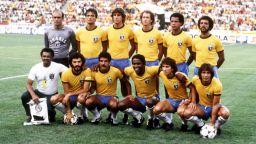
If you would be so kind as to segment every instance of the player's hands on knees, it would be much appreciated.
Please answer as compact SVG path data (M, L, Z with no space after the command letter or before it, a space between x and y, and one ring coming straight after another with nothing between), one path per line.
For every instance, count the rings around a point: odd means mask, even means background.
M196 110L196 103L192 102L187 106L190 108L194 110L195 108Z
M181 101L180 105L189 105L190 102L192 102L188 99L185 99Z
M70 94L66 94L65 97L64 97L62 102L65 104L67 104L71 95Z
M32 99L34 102L34 103L38 104L39 102L39 97L36 95L32 97Z

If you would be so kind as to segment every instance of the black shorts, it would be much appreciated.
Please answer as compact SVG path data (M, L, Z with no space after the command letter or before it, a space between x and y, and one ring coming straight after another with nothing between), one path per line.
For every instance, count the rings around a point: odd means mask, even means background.
M69 66L68 58L55 58L57 59L53 59L52 61L58 63L65 65L66 67L70 67Z

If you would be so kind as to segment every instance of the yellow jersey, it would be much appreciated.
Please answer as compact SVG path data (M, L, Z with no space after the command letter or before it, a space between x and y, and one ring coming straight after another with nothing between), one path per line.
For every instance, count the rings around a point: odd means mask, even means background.
M169 32L164 35L163 40L163 46L167 48L167 57L169 57L175 60L177 65L178 64L185 62L186 62L186 54L187 48L192 46L192 38L188 34L183 31L181 33L177 35L173 35L173 34Z
M144 56L147 62L148 61L153 61L158 60L158 54L159 52L158 45L163 43L162 35L157 29L153 28L151 31L145 32L141 29L135 32L135 36L134 40L136 44L137 42L138 48L138 54L140 54Z
M114 67L110 66L110 68L108 72L106 73L101 73L99 70L94 72L93 70L92 75L92 81L95 81L96 83L96 93L100 95L107 96L116 96L117 83L117 79L122 79L123 75L120 70Z
M129 44L130 40L134 39L134 34L132 30L129 26L125 25L124 26L124 27L117 29L112 26L110 26L107 30L107 34L109 45L108 51L113 59L125 59L129 58Z
M79 90L83 88L84 81L91 80L91 70L88 68L82 72L78 75L74 75L71 68L70 68L66 70L62 73L61 78L61 79L63 83L68 83L70 87L70 92L74 92Z
M216 56L217 58L217 52L220 52L224 50L224 49L220 40L215 36L211 35L210 37L206 38L200 38L199 36L195 38L194 39L192 42L192 51L196 53L196 61L195 65L196 67L200 67L203 63L208 63L212 65L212 66L216 66L217 65L217 61Z
M206 106L213 106L213 99L215 95L219 95L219 97L222 93L222 85L219 79L218 79L214 77L213 78L210 84L211 85L205 86L201 83L201 81L198 76L194 76L192 80L192 82L194 85L199 96L199 104Z
M131 78L134 82L135 87L137 94L137 96L144 98L149 98L157 95L158 93L157 94L156 84L156 80L158 72L158 66L154 66L150 67L145 66L145 73L141 76L137 75L133 68L134 67L128 67L124 69L125 74L131 77Z
M186 78L186 82L184 83L180 82L180 79L179 81L175 75L173 78L169 79L167 77L163 72L162 70L159 75L159 76L162 80L169 96L171 98L175 100L180 100L188 98L188 93L187 95L186 87L191 83L189 79L184 73L180 72L178 73L180 73Z

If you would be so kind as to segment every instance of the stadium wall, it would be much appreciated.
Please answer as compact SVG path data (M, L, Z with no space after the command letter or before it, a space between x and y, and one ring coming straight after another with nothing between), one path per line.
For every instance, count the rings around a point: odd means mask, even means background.
M218 37L223 41L221 42L230 43L241 43L256 44L256 32L254 31L232 31L218 30L214 30L213 29L212 34L217 36ZM9 25L0 25L0 34L26 34L33 35L44 34L44 32L49 26L46 25L38 27L30 25L22 25L13 24ZM192 38L199 35L199 31L197 30L191 30L187 32L191 35ZM68 26L76 30L77 28L70 26Z

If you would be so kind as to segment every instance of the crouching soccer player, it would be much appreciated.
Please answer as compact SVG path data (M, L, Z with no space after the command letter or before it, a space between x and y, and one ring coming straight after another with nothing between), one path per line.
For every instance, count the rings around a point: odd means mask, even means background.
M223 125L228 119L230 115L230 113L228 109L224 105L220 103L220 99L222 92L222 85L219 79L215 78L214 76L214 72L211 65L206 63L201 65L199 69L199 76L197 76L193 77L192 82L196 89L197 94L193 94L192 95L192 100L190 104L189 102L184 110L184 111L179 113L180 117L187 120L192 122L196 124L192 128L193 131L194 129L196 133L200 133L200 130L204 123L201 119L206 120L210 118L208 117L211 117L210 124L216 128L217 128L217 134L221 134L221 125ZM199 102L197 104L196 102L197 96L198 94L198 98Z
M118 106L121 111L129 115L133 116L134 120L133 123L132 121L133 126L138 127L143 123L144 119L142 115L146 110L147 107L149 111L148 123L147 125L147 129L152 129L159 126L159 120L155 118L155 114L154 116L153 111L154 106L158 103L160 98L159 97L157 91L156 80L158 72L158 66L154 66L150 67L145 66L146 60L145 62L145 57L142 55L138 54L132 57L132 67L128 67L124 69L125 74L131 77L131 78L134 82L137 96L136 97L130 96L125 97L122 101L120 101Z
M91 70L85 67L84 66L85 60L82 54L78 53L74 53L70 55L69 62L71 68L70 68L63 72L61 78L64 90L64 94L62 94L56 95L51 98L51 103L59 110L64 114L66 114L66 122L67 124L71 124L71 119L73 118L72 109L76 106L80 111L79 115L78 116L78 124L81 124L87 120L87 113L85 112L85 108L83 104L84 104L86 99L89 94L89 89L90 83L89 81L91 77Z
M98 70L92 72L92 78L93 86L95 83L96 89L96 95L92 96L89 96L87 100L86 101L86 107L92 112L94 116L91 122L95 124L99 123L101 119L100 110L101 110L106 107L111 113L111 121L112 125L118 125L117 114L119 110L118 109L118 101L116 93L117 85L117 80L120 79L120 83L123 83L126 87L127 93L130 94L130 84L127 79L122 73L120 70L114 67L110 66L111 59L111 55L107 52L101 52L98 58L99 60Z
M176 112L178 108L180 103L184 100L188 99L188 97L186 89L187 87L190 88L190 92L194 90L195 90L193 86L188 78L185 74L181 72L177 72L177 68L175 60L171 59L172 58L166 57L162 62L160 66L160 70L159 76L163 81L165 87L167 91L166 92L166 100L164 100L158 103L154 108L154 113L157 117L165 122L161 127L167 131L171 129L172 129L173 125L172 120L172 114ZM186 121L183 121L181 128L181 130L182 130L186 129L187 125L186 126Z

